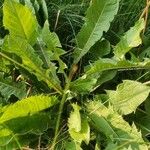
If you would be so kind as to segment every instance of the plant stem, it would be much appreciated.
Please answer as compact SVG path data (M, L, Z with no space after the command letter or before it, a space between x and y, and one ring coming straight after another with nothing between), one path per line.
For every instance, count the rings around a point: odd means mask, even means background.
M68 92L67 92L70 86L70 83L74 74L75 74L78 68L78 67L75 63L72 67L68 77L68 80L66 84L62 98L60 104L58 114L58 116L56 124L55 132L54 137L52 144L52 145L49 150L54 150L55 148L56 142L57 144L57 139L59 131L60 122L61 118L61 113L62 115L64 105L68 95Z
M63 111L64 104L66 100L68 94L67 93L67 92L69 85L68 87L67 85L66 90L64 90L64 95L63 93L62 99L60 103L58 114L58 116L56 124L55 133L54 138L52 144L52 145L49 150L54 150L55 148L55 146L56 144L59 131L60 122L61 118L61 115Z

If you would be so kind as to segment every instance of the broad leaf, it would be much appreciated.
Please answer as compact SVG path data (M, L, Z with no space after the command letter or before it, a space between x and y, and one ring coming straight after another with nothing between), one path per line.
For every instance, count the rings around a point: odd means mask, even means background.
M117 145L117 150L122 150L122 148L126 148L130 147L133 149L144 150L148 150L148 148L144 141L140 132L138 132L134 124L131 126L124 120L123 119L117 112L113 111L113 109L110 105L107 109L100 101L94 101L87 104L87 111L89 112L89 116L91 120L91 122L97 131L102 132L103 132L108 139L108 144L110 144L110 142Z
M61 88L59 84L58 80L56 80L52 78L50 80L49 75L50 75L52 70L48 69L50 70L43 69L42 64L43 66L43 62L42 61L35 52L31 45L25 40L15 37L11 36L7 36L5 40L4 44L2 48L4 52L14 53L20 57L21 57L22 61L22 63L16 62L16 61L11 59L10 57L6 55L6 56L2 53L0 54L4 57L6 57L6 59L10 59L9 60L14 62L21 67L22 67L27 70L31 73L38 77L39 80L42 80L46 82L49 86L54 88L56 91L60 92L61 90Z
M15 140L16 136L19 140L19 135L23 136L22 135L31 133L33 134L40 135L45 131L47 130L50 125L50 119L48 114L42 113L38 113L40 114L30 115L32 116L21 117L9 120L10 121L6 121L4 126L2 125L0 129L0 146L4 145L8 145L12 143L14 141L15 143ZM28 141L31 141L30 137L29 139L28 137ZM15 136L12 135L15 133Z
M143 29L144 29L145 25L144 20L142 19L140 20L137 22L136 22L135 26L130 29L130 30L126 32L124 36L122 37L120 41L116 46L114 50L115 57L120 58L118 59L123 59L126 53L133 48L138 46L142 43L142 39L140 38L140 34Z
M3 23L5 27L5 28L9 30L10 34L16 37L27 40L30 44L34 44L34 43L36 40L37 33L36 35L38 25L36 19L36 18L32 13L32 12L28 7L24 6L19 3L18 3L13 0L5 0L3 7L3 11L4 15L3 19Z
M4 12L4 23L5 27L9 30L10 34L7 38L6 36L2 49L7 52L16 54L17 55L22 58L22 64L19 63L15 60L6 55L2 52L0 52L0 55L9 60L13 62L27 70L31 73L38 77L39 80L42 81L41 80L45 81L48 85L50 87L54 88L58 93L62 93L61 88L59 84L59 81L54 71L55 71L53 66L48 70L46 70L42 68L43 62L39 59L37 54L35 54L33 47L30 45L35 43L36 39L36 36L34 39L34 35L36 35L37 25L36 19L34 15L32 14L31 10L24 6L12 0L7 0L9 1L5 1L3 10ZM49 78L53 76L55 76L55 78ZM13 18L11 19L8 18L12 16ZM28 20L25 20L27 16Z
M47 127L50 127L50 120L51 122L49 115L50 114L39 113L34 115L23 117L21 117L9 120L10 121L5 122L5 124L7 127L8 128L12 131L14 132L12 133L22 134L26 134L27 132L29 133L33 133L37 135L43 134L41 133L49 128Z
M119 4L119 0L95 0L91 2L91 5L87 11L85 19L85 23L81 29L81 30L77 36L76 40L77 44L77 48L75 49L74 62L75 64L79 62L80 60L90 49L102 36L103 32L108 30L110 26L110 23L114 18L118 10Z
M0 92L3 97L7 100L9 99L11 95L14 95L20 99L25 98L26 94L26 86L24 82L20 82L16 83L18 82L13 82L11 78L5 78L4 79L3 74L0 73Z
M125 115L129 114L135 111L140 104L145 101L148 96L150 92L150 87L136 81L125 80L125 81L117 86L117 87L116 91L110 91L112 90L107 91L107 92L109 96L109 100L112 105L113 105L114 109L120 113L120 114Z
M42 113L38 113L43 110L51 107L56 104L58 102L56 97L52 97L41 95L37 96L33 96L22 100L10 105L8 105L2 108L0 119L0 146L5 145L11 146L14 142L14 149L16 146L16 140L18 140L20 142L20 133L22 137L22 135L31 133L34 134L39 135L49 127L50 120L49 115ZM28 136L28 140L27 139L23 139L23 143L25 141L32 141L31 140ZM42 123L41 121L42 119Z
M17 101L17 102L11 105L8 105L5 109L3 113L0 118L0 124L1 124L12 119L14 119L20 117L24 117L30 115L32 115L38 112L48 108L56 104L57 103L57 99L56 97L52 97L41 95L37 96L33 96L25 99L20 100L22 101Z

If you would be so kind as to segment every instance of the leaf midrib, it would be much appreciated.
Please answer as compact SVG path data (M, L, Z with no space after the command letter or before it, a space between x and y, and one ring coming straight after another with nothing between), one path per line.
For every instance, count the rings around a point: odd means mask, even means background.
M28 40L28 38L25 32L24 28L20 19L17 12L16 8L12 2L11 1L12 6L14 9L16 14L16 18L17 18L21 26L22 30L23 33L26 40Z
M110 2L107 1L104 6L103 10L102 10L98 19L94 27L94 29L93 29L91 34L90 35L90 36L87 41L83 48L79 48L79 47L77 48L82 49L83 53L82 51L81 53L78 57L75 62L78 63L79 59L82 57L85 52L84 51L86 47L89 42L89 41L91 38L96 28L98 23L101 18L101 16L102 16L107 4ZM87 51L88 51L88 50L87 49Z

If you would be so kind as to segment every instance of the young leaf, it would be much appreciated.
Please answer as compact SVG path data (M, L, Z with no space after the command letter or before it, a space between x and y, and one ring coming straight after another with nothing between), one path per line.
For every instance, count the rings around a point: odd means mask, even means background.
M112 70L108 71L104 71L104 72L91 75L88 76L84 75L76 80L72 82L71 82L70 86L70 90L79 94L88 94L88 93L93 91L101 85L106 82L112 79L113 79L116 74L116 71Z
M20 117L24 117L30 115L32 115L38 112L51 107L57 103L58 102L56 97L52 97L41 95L37 96L34 96L27 98L21 100L11 105L8 105L5 109L1 117L0 118L0 124L10 120L13 119Z
M76 104L72 104L72 106L74 110L70 115L69 119L68 120L68 125L70 130L73 129L77 132L79 132L81 129L81 119L80 112L79 112L81 108L77 105ZM76 122L76 124L72 123L75 122Z
M85 23L81 29L81 30L77 36L76 41L77 39L77 47L75 50L74 58L74 62L75 64L79 62L79 61L90 49L102 36L103 32L108 30L110 26L110 22L114 19L114 17L117 13L119 5L119 1L121 0L95 0L91 2L91 5L87 11L85 19Z
M55 60L58 61L59 65L59 69L58 71L59 73L63 73L65 71L63 70L67 68L66 64L60 59L61 54L62 55L65 54L65 51L61 49L62 47L58 37L56 33L52 32L51 33L49 29L49 25L48 21L46 21L43 28L41 37L43 41L47 47L46 49L45 47L45 53L47 53L47 59L51 60Z
M9 99L11 95L14 95L20 99L25 98L26 94L26 87L25 83L22 82L16 83L11 80L11 78L5 78L4 79L3 74L0 73L0 92L3 97L7 100Z
M109 98L110 103L113 105L114 109L120 113L120 114L125 115L129 114L135 111L140 104L145 101L148 96L150 92L150 87L136 81L125 80L124 82L119 85L118 86L116 91L110 91L112 90L107 91Z
M71 83L70 87L71 91L82 94L85 94L91 91L96 83L97 82L97 78L95 76L95 78L92 76L88 78L84 78L84 76L82 76L82 77L72 82Z
M133 48L139 46L142 42L141 37L140 39L140 34L142 30L143 30L145 26L144 19L141 19L137 22L136 22L135 26L130 29L130 30L126 32L124 36L122 37L120 41L115 47L114 51L115 57L120 58L118 59L123 59L126 53Z
M4 15L3 20L4 27L9 30L10 34L14 36L14 37L18 37L24 40L26 40L31 44L33 45L35 43L37 34L37 29L38 25L36 19L37 18L33 15L31 10L27 7L22 5L23 4L18 3L13 0L5 0L3 7L3 11Z
M100 101L93 101L87 104L87 111L89 112L89 116L91 120L91 122L93 126L97 131L102 132L105 134L108 139L108 144L109 146L110 142L114 145L115 144L117 145L117 149L120 150L123 148L126 148L131 147L131 149L146 150L148 150L148 148L144 141L140 132L138 132L136 127L134 124L131 126L124 120L123 119L118 113L114 111L112 107L110 105L107 109Z
M75 111L71 112L70 117L68 120L69 133L70 135L74 140L76 142L81 144L83 140L87 145L89 143L90 139L90 128L88 124L87 119L83 117L81 117L80 112L79 113L80 107L78 105L74 104L72 105L74 109L74 110Z

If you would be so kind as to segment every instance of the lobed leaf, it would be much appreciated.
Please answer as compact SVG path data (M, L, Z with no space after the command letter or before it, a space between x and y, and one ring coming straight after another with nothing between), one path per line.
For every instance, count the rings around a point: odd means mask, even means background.
M45 53L48 55L44 55L47 57L48 60L47 59L47 63L49 59L50 60L54 60L58 61L59 65L59 68L58 73L64 73L64 69L68 68L67 67L66 65L60 58L61 55L65 54L65 52L66 51L62 50L62 47L58 37L56 33L52 32L51 33L49 29L49 25L48 21L46 21L43 28L41 36L43 41L45 44L47 48L45 48Z
M140 34L142 30L143 30L145 26L144 19L140 19L140 20L136 22L135 26L130 29L130 30L126 32L124 36L121 38L120 42L116 45L114 49L114 53L116 58L123 59L126 53L133 48L139 46L141 43L142 45L142 39L140 38Z
M91 122L97 131L101 132L106 135L108 143L108 145L106 146L109 146L111 142L111 144L115 145L115 150L116 149L118 150L127 149L130 147L132 148L130 149L147 150L148 150L148 148L142 137L141 133L139 132L134 124L131 126L123 119L121 115L114 111L112 107L110 105L108 108L103 105L100 101L92 101L87 104L87 111L89 112L89 116L91 120ZM114 147L114 146L111 146L111 148ZM109 147L105 148L107 149Z
M78 105L74 104L72 105L74 109L73 113L72 111L68 120L69 133L70 135L74 140L76 142L81 144L83 140L87 145L89 143L90 139L90 128L88 124L87 119L83 117L81 119L80 111L79 113L80 107Z
M32 115L43 110L51 107L57 103L57 99L56 97L52 97L41 95L37 96L32 96L28 98L23 99L11 105L9 105L5 108L3 113L0 118L0 124L1 124L12 119L18 118L19 117L23 117L27 116Z
M50 80L49 75L50 75L52 70L47 70L42 67L43 63L42 61L35 52L32 46L25 40L23 40L19 38L11 36L7 36L4 43L2 48L3 50L4 51L0 54L7 59L16 63L17 64L18 64L25 69L29 71L36 76L41 82L41 80L45 81L48 85L49 87L53 87L54 89L60 93L61 93L61 88L59 84L58 80L56 80L52 78ZM13 59L13 60L7 55L5 56L4 52L11 53L13 53L17 55L22 58L22 63L18 62L17 61Z

